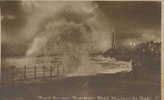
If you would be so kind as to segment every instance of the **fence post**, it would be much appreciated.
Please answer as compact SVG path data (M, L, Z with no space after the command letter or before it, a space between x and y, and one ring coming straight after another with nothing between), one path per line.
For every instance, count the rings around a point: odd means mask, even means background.
M37 77L37 68L35 64L34 69L34 79L38 78Z
M27 66L25 64L24 69L24 81L27 77L26 76L26 72Z
M65 72L64 66L63 65L63 75Z
M57 63L57 78L59 75L59 67Z
M50 69L50 77L51 79L53 75L52 74L52 69L53 71L52 66L51 64Z
M43 78L45 78L45 66L43 66Z

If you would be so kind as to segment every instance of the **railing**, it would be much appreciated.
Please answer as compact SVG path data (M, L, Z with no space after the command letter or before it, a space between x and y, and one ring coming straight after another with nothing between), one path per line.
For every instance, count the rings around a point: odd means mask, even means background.
M46 66L42 65L44 66L39 66L29 67L25 65L23 69L23 80L30 79L44 78L48 77L52 78L55 77L59 78L60 76L64 75L64 67L62 67L59 65L53 66L55 65Z
M52 79L58 79L63 78L65 74L65 70L61 63L53 63L55 64L47 65L33 65L35 66L24 65L23 67L19 68L15 68L3 69L3 73L4 73L2 78L1 85L5 85L17 83L22 82L28 82L37 80Z

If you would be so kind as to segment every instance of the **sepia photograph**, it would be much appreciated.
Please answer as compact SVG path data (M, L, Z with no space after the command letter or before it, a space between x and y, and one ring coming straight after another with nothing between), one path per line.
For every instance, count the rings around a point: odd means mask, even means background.
M161 63L161 43L162 39L161 32L161 1L77 1L35 0L5 0L0 2L1 42L0 92L0 100L162 100L161 91L161 74L162 70Z

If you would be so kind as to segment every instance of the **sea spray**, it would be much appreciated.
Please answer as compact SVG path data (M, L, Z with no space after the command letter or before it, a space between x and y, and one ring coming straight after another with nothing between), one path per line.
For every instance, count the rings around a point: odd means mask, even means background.
M62 56L62 61L65 72L68 76L91 75L98 73L103 68L98 64L94 62L89 58L91 58L90 53L103 52L111 48L111 33L112 28L101 11L96 3L90 2L59 2L53 1L45 2L35 1L28 2L22 1L22 7L29 8L27 12L25 8L24 10L26 11L28 20L23 32L27 33L30 36L27 38L32 38L33 40L26 53L26 58L34 60L29 60L25 63L34 64L32 65L44 63L46 65L45 61L46 61L48 66L50 62L47 58L48 56L51 60L55 60L53 56L59 55L57 56ZM40 59L45 60L43 61L35 59Z

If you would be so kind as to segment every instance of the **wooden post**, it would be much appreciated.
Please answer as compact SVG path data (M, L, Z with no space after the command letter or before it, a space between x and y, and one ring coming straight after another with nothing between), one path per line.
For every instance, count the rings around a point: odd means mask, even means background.
M53 74L52 73L53 69L51 64L50 69L50 78L52 78Z
M57 76L59 76L59 67L57 63Z
M63 75L65 71L65 70L63 65Z
M45 78L45 66L43 66L43 78Z
M37 68L38 67L34 66L34 77L36 80L37 76Z
M24 81L27 77L26 76L26 72L27 66L25 64L24 69Z

